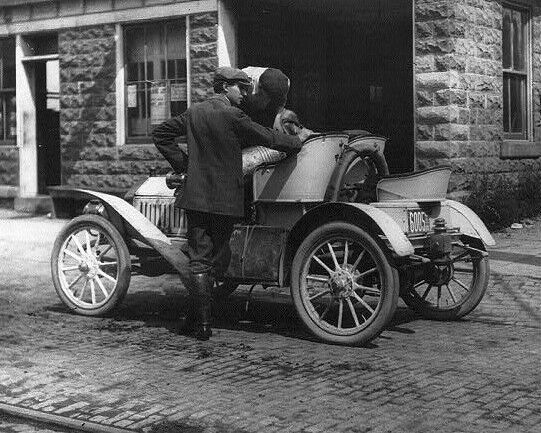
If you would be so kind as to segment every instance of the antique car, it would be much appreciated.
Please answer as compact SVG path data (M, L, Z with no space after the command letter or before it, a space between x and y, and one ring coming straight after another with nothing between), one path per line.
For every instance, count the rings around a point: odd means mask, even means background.
M336 344L362 345L376 338L393 316L400 295L406 304L424 317L437 320L456 320L471 312L483 298L489 279L489 265L486 247L495 242L483 223L471 209L446 197L451 170L446 166L400 175L389 175L384 156L385 139L362 131L321 134L310 138L299 153L277 162L257 166L245 178L252 196L247 202L245 220L236 226L230 242L232 256L229 267L215 289L216 302L240 285L261 285L265 287L289 287L293 303L300 319L309 331L323 341ZM154 176L147 179L124 199L104 193L81 189L72 191L88 201L82 214L71 220L59 234L53 247L51 263L54 286L61 300L76 313L90 316L107 314L121 302L128 289L132 272L148 275L177 272L184 281L188 278L187 259L182 250L187 241L183 211L173 206L175 198L175 176ZM251 148L263 153L265 148Z

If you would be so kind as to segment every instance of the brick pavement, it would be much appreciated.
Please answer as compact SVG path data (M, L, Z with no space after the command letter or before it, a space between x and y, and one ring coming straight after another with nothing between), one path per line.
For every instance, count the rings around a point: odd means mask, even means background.
M16 267L0 267L0 403L101 426L144 432L324 432L328 431L359 432L538 432L541 428L541 318L541 281L525 276L494 274L484 301L466 320L453 323L423 321L401 306L391 326L368 348L335 347L316 342L302 331L288 298L280 293L266 294L256 292L248 313L244 313L243 294L232 298L218 315L216 336L205 344L176 334L175 312L185 293L178 290L176 276L164 276L157 278L135 277L123 307L111 318L88 318L70 314L56 299L48 273L48 236L54 238L55 221L32 219L23 222L28 238L19 246L10 246ZM42 233L45 224L53 233L32 239L32 235ZM34 247L33 260L25 259L25 248ZM6 252L0 252L0 263L5 263Z

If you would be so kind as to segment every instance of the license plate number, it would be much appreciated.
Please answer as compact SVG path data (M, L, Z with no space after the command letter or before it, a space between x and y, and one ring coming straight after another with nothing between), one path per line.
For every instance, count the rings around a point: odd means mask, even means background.
M426 232L430 230L430 219L428 215L424 212L419 210L408 210L408 228L409 232L415 233L422 232Z

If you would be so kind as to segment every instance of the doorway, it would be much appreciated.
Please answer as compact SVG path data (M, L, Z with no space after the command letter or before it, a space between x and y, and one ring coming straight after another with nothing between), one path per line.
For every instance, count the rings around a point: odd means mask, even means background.
M378 0L298 0L294 2L279 0L264 0L241 5L237 7L238 28L238 67L252 66L277 67L289 76L291 83L288 106L298 114L305 125L317 131L364 129L388 138L385 153L391 173L411 171L414 167L413 51L413 34L412 1Z
M34 61L35 83L36 132L38 194L48 194L47 187L61 184L61 166L59 120L59 60L54 60Z

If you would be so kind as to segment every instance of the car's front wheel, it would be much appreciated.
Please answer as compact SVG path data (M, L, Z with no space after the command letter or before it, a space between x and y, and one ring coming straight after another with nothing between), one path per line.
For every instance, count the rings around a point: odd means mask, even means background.
M56 292L64 304L77 313L89 316L96 316L108 313L120 303L125 295L129 285L131 276L131 263L129 251L122 237L114 225L104 218L96 215L82 215L69 222L59 234L55 241L51 257L51 268L53 281Z
M294 258L291 273L291 293L297 313L307 328L316 336L329 343L355 345L365 344L378 336L392 317L396 308L398 295L398 281L380 244L364 230L352 224L341 222L333 222L324 225L313 231L301 244Z

